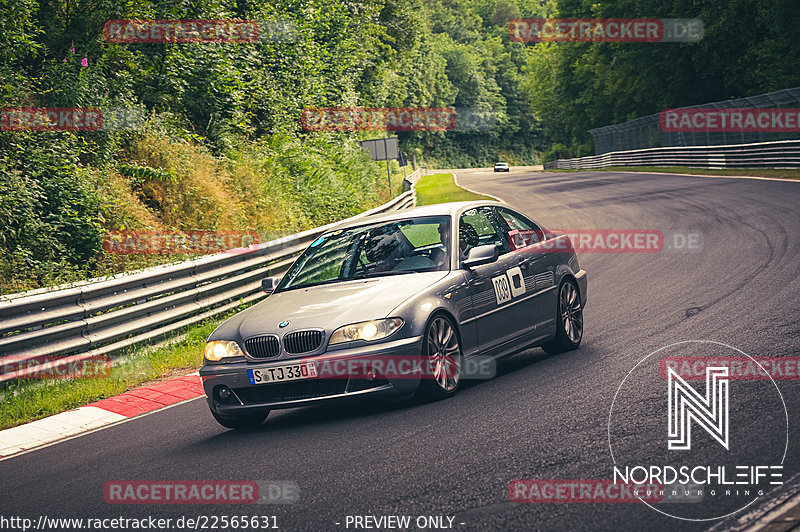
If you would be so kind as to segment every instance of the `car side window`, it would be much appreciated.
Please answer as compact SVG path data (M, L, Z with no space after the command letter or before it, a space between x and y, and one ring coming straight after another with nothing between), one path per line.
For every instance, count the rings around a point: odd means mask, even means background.
M509 249L507 240L503 235L502 223L494 208L487 206L468 210L461 215L459 223L459 247L464 258L471 248L482 245L493 244L498 246L500 254L507 253Z
M532 221L524 217L520 214L505 208L500 207L497 209L499 216L505 224L504 231L506 235L506 240L510 250L513 250L528 246L542 241L544 237L542 229Z

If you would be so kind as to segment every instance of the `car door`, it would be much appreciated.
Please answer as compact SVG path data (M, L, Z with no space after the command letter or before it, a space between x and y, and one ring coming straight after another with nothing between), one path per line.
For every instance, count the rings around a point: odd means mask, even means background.
M511 253L503 224L493 206L484 206L465 211L459 219L460 248L464 257L474 246L492 244L497 245L500 255L498 260L492 263L474 267L466 272L468 286L471 294L478 342L483 353L489 355L499 354L533 333L536 325L535 306L529 298L525 298L527 291L525 274L522 269L525 257L521 254Z
M551 324L555 318L555 308L557 296L554 284L558 257L543 243L544 237L544 231L534 222L517 211L504 207L497 207L497 211L507 238L511 254L518 256L520 265L525 281L526 291L537 328L541 330Z

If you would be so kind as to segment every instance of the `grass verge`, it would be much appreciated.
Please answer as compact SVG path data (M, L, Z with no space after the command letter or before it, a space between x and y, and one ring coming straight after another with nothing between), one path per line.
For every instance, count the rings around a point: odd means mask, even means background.
M115 396L144 384L164 380L170 377L184 375L197 370L201 366L203 349L206 338L222 320L245 308L241 307L215 319L209 320L190 328L180 340L161 347L146 346L134 349L117 359L108 377L95 379L55 379L18 381L0 386L0 429L8 428L62 412L105 398Z
M800 169L778 169L756 168L737 168L715 169L695 168L683 166L658 167L652 166L613 166L603 168L588 170L544 170L548 172L569 172L592 171L617 171L638 172L671 173L717 176L734 176L765 177L792 180L800 180Z
M420 179L416 186L417 206L448 202L478 200L492 200L493 198L483 195L474 193L462 188L455 184L453 174L445 173L426 175Z

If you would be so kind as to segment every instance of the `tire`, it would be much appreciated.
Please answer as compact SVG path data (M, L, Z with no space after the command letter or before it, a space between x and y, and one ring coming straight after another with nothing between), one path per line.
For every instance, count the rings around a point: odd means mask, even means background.
M549 354L557 354L577 349L581 343L583 332L583 310L577 286L573 280L565 280L559 287L557 306L557 332L555 338L541 347Z
M423 376L417 395L430 400L442 399L454 395L459 388L462 378L463 356L460 348L459 337L454 325L449 318L443 315L436 315L430 321L426 327L423 339L422 355L423 361L429 369Z
M260 425L266 419L269 414L269 411L256 414L250 414L235 416L224 416L211 411L212 415L217 422L224 427L232 429L239 429L254 428Z

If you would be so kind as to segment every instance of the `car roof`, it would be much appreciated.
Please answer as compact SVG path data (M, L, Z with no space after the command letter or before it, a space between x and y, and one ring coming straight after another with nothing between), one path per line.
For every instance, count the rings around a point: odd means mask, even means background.
M334 229L357 226L376 222L397 220L411 218L430 216L440 216L444 215L452 217L463 211L468 209L486 205L500 205L508 207L504 202L488 200L480 201L466 201L445 203L422 206L388 212L369 216L350 221L345 221Z

